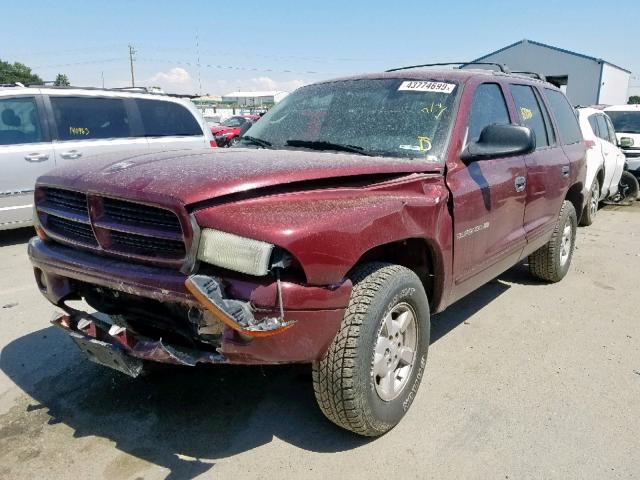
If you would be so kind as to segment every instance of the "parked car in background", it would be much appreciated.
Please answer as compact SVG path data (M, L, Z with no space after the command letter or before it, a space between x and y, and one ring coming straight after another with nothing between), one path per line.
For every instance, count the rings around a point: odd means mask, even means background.
M221 117L219 116L204 116L205 121L209 127L216 127L220 125L221 123Z
M640 179L640 105L615 105L604 108L604 110L611 120L615 129L619 143L626 157L628 170Z
M143 153L153 148L166 149L202 148L215 145L209 128L193 105L180 99L162 95L114 90L46 87L34 88L18 86L0 86L0 230L31 225L34 185L37 177L56 166L85 163L93 155L121 151L129 153Z
M579 217L583 210L586 149L575 113L562 91L547 82L490 70L422 70L410 68L324 82L299 88L271 109L233 149L217 149L196 156L178 152L158 152L136 157L118 153L97 163L57 169L39 178L36 190L36 233L28 248L37 284L45 298L66 312L54 320L92 360L133 376L139 375L145 360L185 365L312 363L313 389L320 408L333 423L361 435L378 436L393 428L410 408L425 373L430 337L430 315L442 310L527 257L531 274L548 282L559 282L570 269ZM75 309L66 301L81 298L103 315L95 315Z
M625 156L619 148L614 128L608 116L598 109L586 107L581 107L577 109L580 127L587 147L587 169L585 187L586 204L581 219L581 224L585 226L592 224L597 213L601 201L613 197L618 194L619 184L625 166Z
M216 142L219 147L228 147L234 145L242 134L243 135L260 117L259 115L236 115L223 120L220 125L211 127L211 131L215 138Z

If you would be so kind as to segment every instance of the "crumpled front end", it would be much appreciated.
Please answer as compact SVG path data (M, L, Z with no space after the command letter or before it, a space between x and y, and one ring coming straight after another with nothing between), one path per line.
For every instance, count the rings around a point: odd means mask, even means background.
M97 349L99 345L130 358L173 364L224 363L249 364L305 363L317 360L324 354L338 329L348 303L351 287L350 281L328 287L305 286L285 277L281 279L279 295L277 281L270 277L258 279L227 275L224 279L215 276L197 275L191 276L178 270L115 260L34 237L29 244L29 254L39 288L48 300L66 312L53 322L70 332L78 345L87 353L81 344ZM217 295L198 299L187 286L206 280L217 286ZM69 305L72 300L83 300L100 313L93 315L75 309Z

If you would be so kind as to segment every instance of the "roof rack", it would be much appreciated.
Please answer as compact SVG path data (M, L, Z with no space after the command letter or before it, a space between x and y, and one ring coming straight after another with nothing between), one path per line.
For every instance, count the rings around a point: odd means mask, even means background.
M387 70L385 72L392 72L411 69L425 67L438 66L461 65L467 66L468 65L489 65L497 67L502 73L511 73L507 66L504 64L492 62L444 62L442 63L433 63L400 67Z
M13 87L17 86L21 87L44 88L65 90L66 89L79 89L83 90L106 91L141 93L156 94L174 96L174 95L165 93L156 87L146 87L142 86L138 87L111 87L111 88L87 86L80 86L74 85L64 86L48 85L49 82L44 82L40 84L32 84L24 85L18 82L14 84L0 84L0 87Z
M513 71L512 74L518 74L522 75L531 76L531 77L542 81L546 81L546 77L543 75L537 72L525 71Z

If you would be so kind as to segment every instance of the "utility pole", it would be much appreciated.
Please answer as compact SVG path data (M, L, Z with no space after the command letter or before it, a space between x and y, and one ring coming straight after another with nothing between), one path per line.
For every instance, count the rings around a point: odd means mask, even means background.
M136 51L132 45L128 45L129 51L130 62L131 82L131 86L135 88L134 69L133 65L134 59L133 55L137 52Z
M198 92L199 96L202 96L202 92L201 73L200 54L199 43L199 34L197 30L196 33L196 44L197 62L198 82L199 86L199 90Z

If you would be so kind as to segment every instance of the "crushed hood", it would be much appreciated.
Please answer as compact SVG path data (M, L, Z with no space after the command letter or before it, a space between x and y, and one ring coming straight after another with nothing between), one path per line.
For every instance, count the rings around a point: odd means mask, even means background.
M70 163L43 175L38 181L38 185L47 185L141 201L188 205L226 195L296 182L368 175L432 172L440 172L440 165L418 160L363 156L354 154L298 150L279 150L232 148L228 149L185 150L153 152L135 155L119 153L86 157L81 161Z

